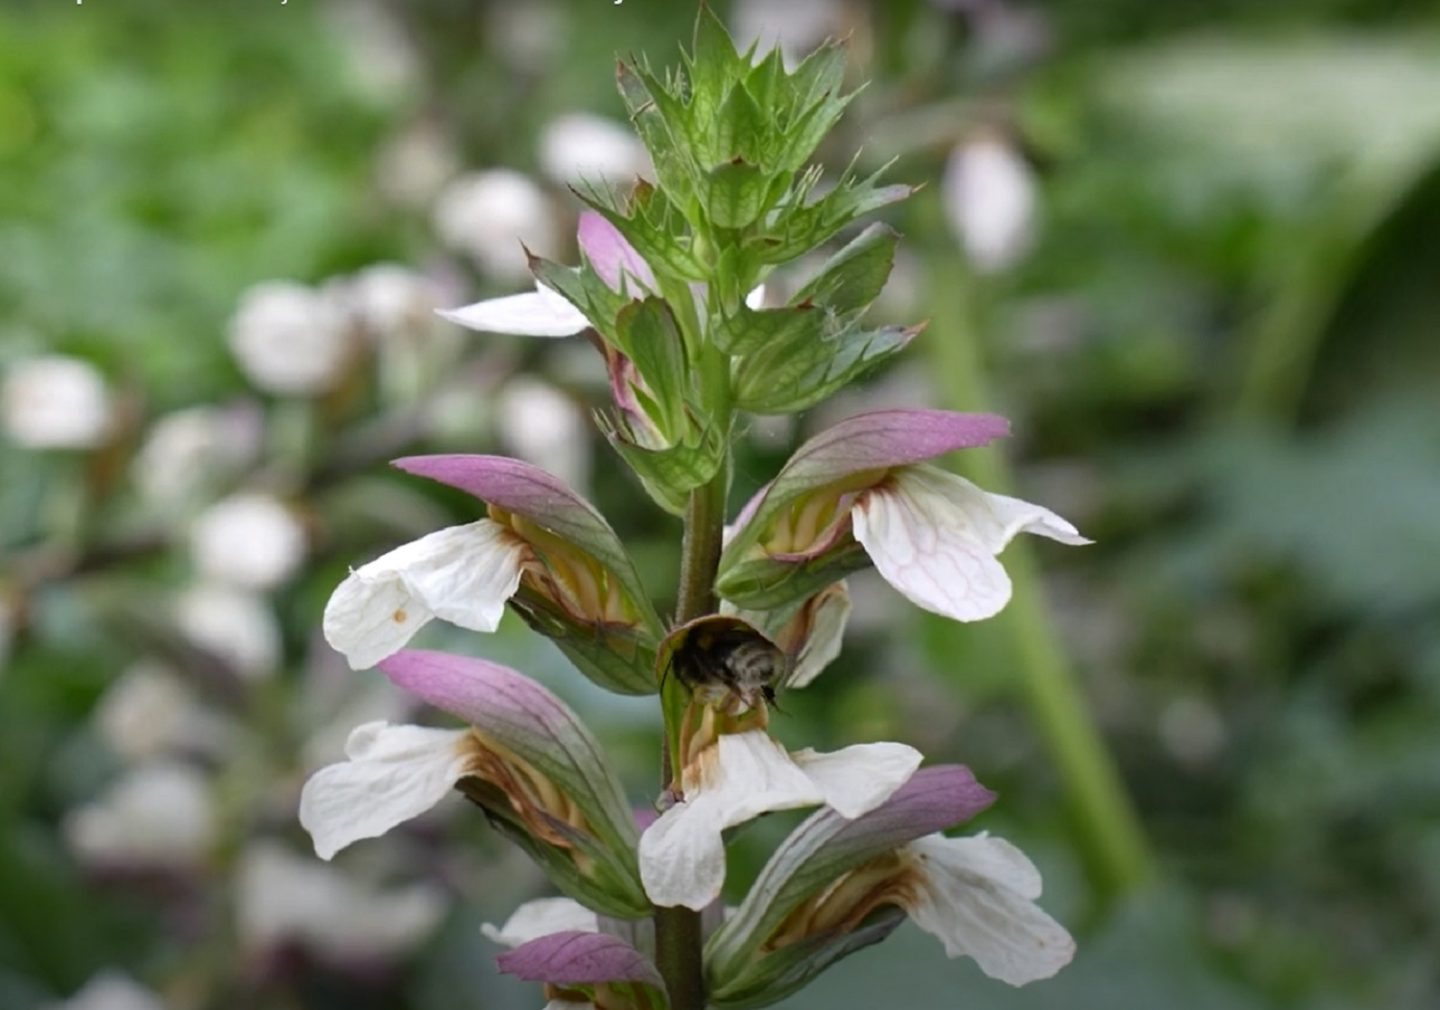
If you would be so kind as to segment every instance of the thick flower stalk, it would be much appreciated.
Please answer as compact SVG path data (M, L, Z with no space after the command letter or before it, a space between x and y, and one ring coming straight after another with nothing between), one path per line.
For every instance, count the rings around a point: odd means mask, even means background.
M853 417L811 438L736 516L727 514L735 418L742 412L795 413L815 405L904 348L921 328L868 328L864 316L889 275L899 235L874 224L843 242L784 305L767 305L763 284L770 271L821 249L867 214L912 192L846 174L822 191L813 153L845 107L843 47L829 43L790 71L778 52L739 54L710 10L702 8L693 48L674 74L622 62L617 81L658 178L623 191L582 183L577 268L531 258L535 289L441 313L471 330L552 338L584 334L603 356L613 402L596 416L603 433L656 505L684 521L679 604L667 627L619 537L600 512L557 478L525 462L472 454L398 459L399 470L465 491L480 503L472 520L397 547L351 571L326 606L325 637L357 670L376 665L395 684L465 723L451 730L370 722L353 732L343 762L318 771L304 789L300 814L322 858L420 815L457 789L532 857L565 896L534 901L485 934L508 948L501 968L542 985L550 1007L638 1010L762 1007L796 991L841 957L884 939L905 916L992 976L1017 986L1054 974L1074 952L1069 934L1037 906L1040 874L1016 847L984 833L946 837L995 799L964 766L922 767L923 755L903 742L857 742L828 753L781 742L775 701L787 691L810 688L839 651L851 606L843 576L869 565L916 605L961 621L985 620L1005 607L1011 587L998 555L1022 531L1077 545L1088 541L1049 509L985 490L934 465L935 458L1006 436L1009 423L994 415L897 408ZM579 715L522 674L483 660L405 648L431 620L492 633L508 608L559 646L585 677L614 692L659 696L664 776L640 817ZM777 850L733 912L725 913L727 831L772 811L816 808Z

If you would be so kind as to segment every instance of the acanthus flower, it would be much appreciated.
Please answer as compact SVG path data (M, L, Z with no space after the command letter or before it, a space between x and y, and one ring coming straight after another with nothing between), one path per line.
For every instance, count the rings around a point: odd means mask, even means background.
M395 461L397 468L465 490L488 504L489 516L466 525L444 529L402 546L353 571L331 597L324 616L325 638L357 669L371 666L403 647L434 616L471 630L494 632L508 601L534 626L559 642L587 675L603 685L627 694L654 691L651 663L657 617L617 536L595 509L559 479L526 463L501 457L456 455L411 457Z
M347 745L347 761L320 770L305 784L299 818L314 840L317 854L326 859L357 840L378 836L432 808L457 787L485 810L493 824L533 856L564 892L618 917L636 917L648 910L635 866L636 826L616 776L602 758L598 745L573 712L544 688L511 669L481 660L411 649L382 662L381 669L399 687L470 722L470 728L450 730L372 722L356 728Z
M907 913L921 929L942 939L949 957L971 956L987 974L1017 986L1052 975L1072 959L1074 946L1069 934L1034 903L1041 891L1039 872L1013 844L982 834L966 838L948 838L938 832L970 819L995 799L963 766L936 766L919 771L883 803L861 817L847 820L834 810L820 810L795 829L765 865L747 897L706 945L706 963L713 984L712 1001L716 1007L757 1005L784 997L841 957L885 938Z
M1015 498L984 491L966 479L923 463L952 450L982 446L1008 433L1008 422L995 415L926 410L893 410L860 415L837 424L800 447L773 482L743 509L722 559L717 588L739 606L760 609L782 607L868 562L900 593L924 609L962 621L977 621L997 614L1009 600L1012 584L996 557L1020 531L1075 545L1090 543L1072 525L1048 509Z
M824 805L846 818L860 817L882 803L912 776L922 761L922 754L905 744L886 742L853 745L829 754L807 749L791 753L769 735L764 705L733 715L721 706L697 702L691 704L682 727L680 773L670 790L676 799L642 835L639 848L640 871L647 895L658 905L704 909L719 897L725 878L724 831L768 812Z

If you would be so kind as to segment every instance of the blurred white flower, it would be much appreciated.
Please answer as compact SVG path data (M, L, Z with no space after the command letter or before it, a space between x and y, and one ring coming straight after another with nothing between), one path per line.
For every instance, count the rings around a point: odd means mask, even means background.
M222 742L227 728L218 717L203 706L188 686L174 672L157 662L143 660L132 665L107 689L96 710L95 719L100 735L117 754L132 761L153 758L172 751L188 749L215 751Z
M977 272L984 274L997 273L1014 265L1030 251L1035 239L1038 193L1033 171L1018 151L1002 137L987 133L962 142L953 149L945 170L942 193L948 221Z
M551 205L544 191L525 175L505 168L467 174L447 185L436 201L433 213L434 228L447 246L470 255L482 270L501 281L517 282L530 277L522 243L538 254L555 255L561 239Z
M354 80L366 93L381 101L393 101L418 89L421 81L421 60L404 26L386 4L375 0L345 0L325 5L324 12L333 36L341 41L349 71Z
M238 674L249 679L271 677L279 663L281 650L280 633L275 616L263 598L251 592L221 585L199 584L185 591L176 602L176 619L181 632L196 645L221 658Z
M390 201L410 209L420 209L430 205L446 182L460 171L460 159L448 134L434 122L421 120L406 128L386 142L379 154L376 170L378 190Z
M495 56L506 61L512 67L531 74L551 63L566 46L566 33L569 23L565 13L549 0L527 0L523 3L484 4L485 35Z
M100 798L69 813L63 823L64 837L77 858L92 865L107 868L187 868L202 862L215 837L215 812L208 781L197 768L175 762L159 761L132 768Z
M844 36L846 29L846 6L837 0L737 0L732 9L731 24L732 34L742 52L753 43L758 42L761 54L778 45L792 66L829 37Z
M298 943L336 962L395 957L408 951L434 931L446 911L446 897L438 888L423 884L383 889L355 880L339 870L307 858L300 858L274 842L255 842L243 855L237 876L237 915L240 940L248 950L260 952L288 943Z
M336 385L351 353L350 332L343 312L325 292L294 282L272 281L255 285L244 294L229 327L229 346L244 374L259 389L277 394L306 395L321 393Z
M539 160L544 173L558 183L574 185L589 182L629 184L638 176L653 177L653 170L646 147L627 125L607 118L585 113L573 113L557 117L542 129L539 144Z
M443 300L437 284L424 274L398 264L382 263L365 268L351 278L345 288L346 305L367 335L378 341L392 341L422 334L434 329L434 310Z
M159 996L120 971L106 970L92 977L83 988L66 1000L50 1004L49 1010L166 1010L165 1005Z
M582 489L588 485L591 457L590 427L586 412L568 396L544 381L525 375L519 375L507 382L500 392L497 419L500 436L514 455L556 475L572 487Z
M1167 702L1161 712L1158 727L1159 738L1165 749L1178 760L1187 765L1200 766L1212 760L1223 750L1227 736L1226 726L1220 713L1210 700L1200 695L1182 695Z
M247 492L234 495L209 507L195 521L190 532L190 547L193 561L201 577L247 589L266 590L278 586L291 576L303 561L307 547L305 531L293 512L282 502L270 495Z
M104 442L109 432L112 415L110 399L101 373L87 361L69 356L50 355L17 360L6 369L3 385L0 389L0 410L6 435L17 444L30 449L91 449Z
M175 411L158 418L152 425L133 462L131 474L141 495L152 505L167 506L180 505L192 499L210 483L247 467L258 456L262 435L262 417L252 404L231 407L197 406Z

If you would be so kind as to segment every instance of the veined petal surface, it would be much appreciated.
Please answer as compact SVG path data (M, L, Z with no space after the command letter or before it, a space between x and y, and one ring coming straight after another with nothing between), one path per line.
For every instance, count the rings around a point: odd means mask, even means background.
M430 809L451 792L455 784L468 775L474 740L468 730L448 730L374 722L356 727L345 746L348 761L323 768L306 782L300 799L300 821L312 837L317 855L327 860L356 840L376 837Z
M975 621L995 616L1011 598L1011 581L996 556L1019 532L1030 532L1073 545L1090 543L1069 523L1048 509L1014 498L986 492L964 478L934 468L917 466L897 470L890 479L863 495L852 509L853 534L865 549L880 575L903 595L922 608L960 621Z

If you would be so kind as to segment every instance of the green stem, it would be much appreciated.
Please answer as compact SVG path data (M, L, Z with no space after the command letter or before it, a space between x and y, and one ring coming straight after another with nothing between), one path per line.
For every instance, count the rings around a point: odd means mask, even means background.
M1029 545L1018 539L1006 549L1005 564L1013 585L1012 601L996 620L1008 636L1019 666L1026 705L1062 780L1088 873L1100 894L1113 897L1141 885L1152 872L1152 858L1136 814L1118 770L1092 718L1049 615ZM987 402L973 279L965 278L965 266L941 255L930 292L936 319L926 339L945 406L962 410L983 410ZM1014 481L1006 459L993 448L966 451L960 470L987 490L1009 494Z
M717 602L713 587L721 551L729 475L728 461L709 483L691 492L685 522L676 623L683 623L716 611ZM656 961L669 993L671 1010L702 1010L705 1005L705 987L702 956L702 934L699 913L683 907L656 907L654 917L656 936ZM665 785L669 785L668 760L671 727L666 728L667 775Z
M702 933L699 913L683 907L657 907L654 914L657 966L666 984L671 1010L702 1010L705 1006L705 989L702 958Z
M728 467L723 467L712 481L691 493L686 514L676 618L677 625L716 611L717 602L713 588L721 552L725 512L725 500L729 478Z

